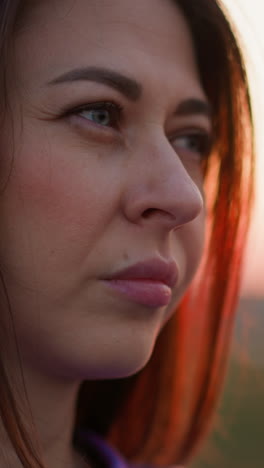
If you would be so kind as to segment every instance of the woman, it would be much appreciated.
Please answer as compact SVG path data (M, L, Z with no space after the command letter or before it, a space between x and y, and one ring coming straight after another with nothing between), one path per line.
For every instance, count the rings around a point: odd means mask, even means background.
M1 91L2 95L0 232L1 298L1 443L0 456L1 466L92 468L100 466L126 466L131 463L155 466L187 463L208 430L222 385L237 295L242 253L252 195L252 144L250 110L246 78L241 57L232 32L217 2L213 0L142 0L138 3L127 0L95 1L80 0L6 1L1 2Z

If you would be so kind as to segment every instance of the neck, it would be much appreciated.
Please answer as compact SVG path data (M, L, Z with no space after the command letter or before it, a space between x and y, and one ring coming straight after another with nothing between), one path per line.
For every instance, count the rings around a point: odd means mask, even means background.
M41 457L46 468L87 468L91 467L90 461L85 461L81 455L75 450L72 443L72 439L75 423L75 411L76 401L80 385L80 381L78 384L62 380L52 380L42 375L36 375L35 369L32 375L27 369L24 369L24 378L33 419L33 425L38 436L38 445L36 449L40 448ZM21 468L21 463L16 454L3 428L0 431L0 466L12 466L12 468ZM23 394L21 387L16 385L14 388L20 389L15 396L17 400L19 395ZM30 420L22 415L28 414L28 412L21 412L23 422ZM2 465L2 452L5 457ZM19 407L21 402L21 398L18 399Z

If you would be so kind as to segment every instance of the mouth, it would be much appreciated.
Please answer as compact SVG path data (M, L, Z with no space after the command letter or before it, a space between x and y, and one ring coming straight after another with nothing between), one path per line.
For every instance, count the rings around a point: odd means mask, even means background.
M157 308L169 305L172 297L172 290L176 286L178 279L178 269L176 263L173 261L165 261L158 258L155 258L148 261L145 261L134 264L122 270L116 272L108 277L103 279L103 283L116 293L131 301L151 308Z

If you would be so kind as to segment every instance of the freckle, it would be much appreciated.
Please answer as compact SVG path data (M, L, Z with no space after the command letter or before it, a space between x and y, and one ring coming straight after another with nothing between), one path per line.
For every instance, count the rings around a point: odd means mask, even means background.
M123 256L124 260L128 260L129 258L129 256L127 252L124 252Z

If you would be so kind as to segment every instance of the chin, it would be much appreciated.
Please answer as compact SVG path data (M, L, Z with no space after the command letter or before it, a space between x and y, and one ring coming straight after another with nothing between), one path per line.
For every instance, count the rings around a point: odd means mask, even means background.
M68 379L76 381L91 380L119 379L129 377L143 369L151 358L161 326L161 321L156 319L148 322L141 320L140 324L138 320L120 320L109 325L104 321L105 329L101 326L96 329L94 333L88 335L85 328L83 334L79 334L77 341L75 335L73 340L61 343L60 348L56 342L56 348L50 357L54 371L59 373Z
M122 346L120 342L118 346L112 346L107 348L107 352L104 356L101 349L100 355L96 356L94 355L93 363L83 363L82 370L82 378L86 380L92 380L117 379L129 377L143 369L148 362L152 354L156 340L137 340L135 339L133 343L127 344Z

